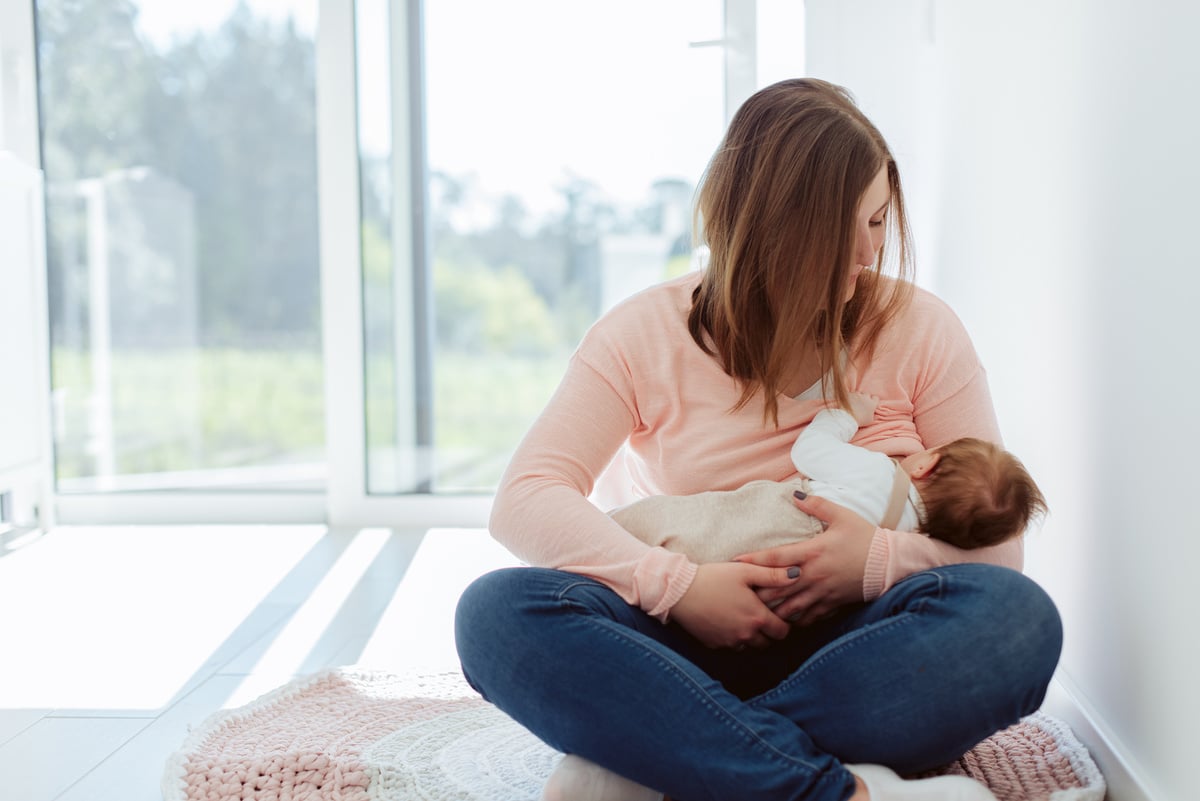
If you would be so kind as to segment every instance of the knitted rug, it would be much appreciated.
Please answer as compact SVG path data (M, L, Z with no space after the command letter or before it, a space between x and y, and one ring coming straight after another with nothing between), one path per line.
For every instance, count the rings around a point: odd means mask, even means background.
M180 749L169 758L161 783L165 801L538 801L542 785L561 756L479 696L455 673L407 677L340 667L295 680L241 708L217 712L191 731ZM937 772L966 775L987 783L1000 801L1103 801L1105 781L1087 752L1064 723L1038 712L978 745L958 761Z

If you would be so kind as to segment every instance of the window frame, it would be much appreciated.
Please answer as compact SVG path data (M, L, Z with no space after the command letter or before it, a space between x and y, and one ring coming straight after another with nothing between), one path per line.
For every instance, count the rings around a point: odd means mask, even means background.
M45 265L44 176L42 172L37 97L36 39L33 3L20 0L0 0L0 181L8 199L21 198L33 224L24 233L30 259L28 275L19 276L22 266L17 264L18 285L29 289L30 315L13 323L32 323L32 330L25 330L31 352L32 374L20 368L31 363L19 360L18 365L0 364L6 378L15 382L16 390L33 394L33 419L8 420L10 426L32 430L34 446L25 458L1 460L0 469L0 548L13 536L20 537L28 526L47 529L55 523L53 488L53 443L51 438L48 296ZM16 329L9 332L13 342L21 342Z
M491 497L471 495L373 495L367 492L365 370L359 155L354 4L345 0L321 0L318 33L318 185L320 196L321 286L325 357L327 458L329 466L327 489L327 521L334 526L363 526L401 522L421 526L477 527L486 525L491 507ZM390 0L390 55L395 73L411 64L410 53L413 34L419 30L419 8L406 0ZM404 119L392 121L392 154L407 154L408 158L392 159L396 188L413 186L413 161L424 153L410 133L420 118L410 112ZM407 223L408 229L393 232L397 240L411 245L403 250L410 259L424 243L412 226L414 191L396 191L391 218L397 226ZM393 109L414 109L412 82L407 73L393 76L391 95ZM427 345L428 334L415 329L416 351Z

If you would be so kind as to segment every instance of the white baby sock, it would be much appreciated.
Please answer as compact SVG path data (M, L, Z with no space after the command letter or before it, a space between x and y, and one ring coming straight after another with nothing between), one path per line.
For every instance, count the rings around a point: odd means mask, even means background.
M559 762L543 788L542 801L663 801L663 794L632 781L580 757L568 754Z
M996 797L982 784L965 776L941 776L925 779L905 780L888 768L871 764L846 764L846 768L864 782L870 795L871 801L997 801Z

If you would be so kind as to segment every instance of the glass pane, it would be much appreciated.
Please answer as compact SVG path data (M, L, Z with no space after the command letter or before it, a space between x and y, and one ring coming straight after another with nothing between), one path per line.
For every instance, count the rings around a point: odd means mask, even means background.
M322 490L324 486L323 375L321 362L317 239L314 34L317 0L225 1L192 4L166 0L38 0L36 10L47 215L57 479L60 491L185 488Z
M372 221L371 210L389 206L372 191L405 192L378 160L391 153L377 103L360 96L364 167L364 243L367 301L368 359L368 481L371 493L492 491L520 438L555 389L570 354L596 316L634 291L690 269L692 264L690 207L694 187L723 131L722 49L691 47L689 42L720 39L722 25L720 0L606 0L599 2L440 0L424 5L425 160L414 206L425 225L415 232L420 268L429 279L425 290L391 254L371 260L372 243L386 239L387 212ZM376 81L381 62L360 65L360 93ZM432 406L430 429L424 432L414 408ZM431 365L425 386L421 360ZM360 15L359 38L369 34Z

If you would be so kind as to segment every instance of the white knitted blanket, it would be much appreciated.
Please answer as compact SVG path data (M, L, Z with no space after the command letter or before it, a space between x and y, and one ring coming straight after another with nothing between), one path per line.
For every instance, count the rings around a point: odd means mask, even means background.
M457 673L407 677L340 667L296 680L239 709L218 712L191 731L180 749L169 758L161 784L165 801L538 801L543 783L561 756L476 694ZM985 741L941 773L961 773L986 782L1001 801L1103 801L1104 781L1087 752L1063 723L1039 713Z

